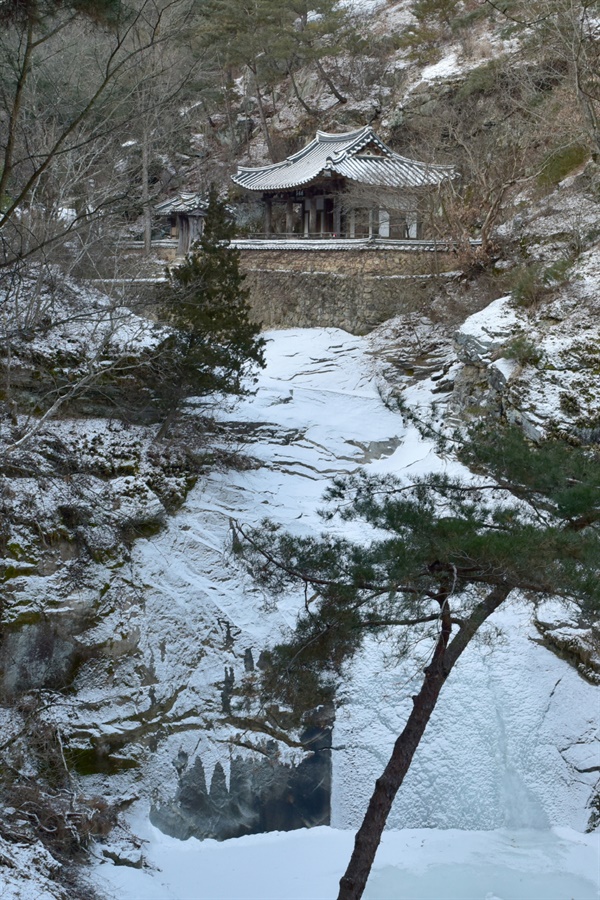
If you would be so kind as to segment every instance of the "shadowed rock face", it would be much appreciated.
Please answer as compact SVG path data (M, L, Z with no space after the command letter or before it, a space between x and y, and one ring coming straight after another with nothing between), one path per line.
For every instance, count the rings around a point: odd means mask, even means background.
M41 618L36 622L16 625L6 629L0 649L0 689L3 696L13 698L28 690L43 689L63 690L72 682L79 666L93 653L93 649L80 643L78 638L88 623L86 616L73 613L69 616L56 617L53 622Z
M313 748L297 766L282 763L276 757L277 748L274 742L267 743L264 756L257 758L235 757L231 762L229 789L221 763L217 764L208 788L202 760L198 756L190 767L178 758L179 786L173 802L152 808L150 816L152 823L168 835L184 840L190 837L223 840L244 835L330 824L331 762L331 730L312 727L303 733L303 743Z

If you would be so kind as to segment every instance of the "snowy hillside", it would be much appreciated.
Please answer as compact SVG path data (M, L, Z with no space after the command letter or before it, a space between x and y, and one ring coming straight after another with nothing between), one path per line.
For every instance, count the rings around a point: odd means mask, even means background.
M270 607L230 554L230 520L255 525L266 515L303 534L323 527L316 514L327 479L339 472L353 472L361 464L373 471L418 473L447 465L401 416L385 407L380 397L374 361L367 354L367 341L337 332L288 331L269 335L268 365L255 394L231 412L239 423L252 422L249 450L263 465L254 471L211 475L189 494L185 507L157 537L135 544L129 578L146 588L142 616L136 607L119 625L124 637L136 635L137 667L111 673L111 681L127 690L127 698L103 685L97 670L91 686L82 672L78 703L79 728L89 727L87 709L94 710L94 732L111 740L164 708L159 727L176 732L143 758L144 779L133 778L132 786L160 805L175 795L177 753L202 757L208 783L218 759L227 767L226 739L236 731L221 725L218 689L225 669L232 666L237 684L247 676L243 659L249 648L255 659L293 618L303 599L299 594ZM594 769L580 772L576 746L588 743L591 758L600 751L595 722L596 689L536 642L540 636L528 623L531 614L517 605L493 624L505 632L500 650L492 652L484 642L465 658L431 732L394 813L393 825L468 828L561 824L584 829L589 815L585 808L596 780ZM387 648L374 642L361 658L345 691L334 729L334 764L332 824L343 827L357 826L370 787L406 714L418 663L401 668L386 662ZM569 625L573 612L559 607L547 614ZM440 735L448 765L437 773ZM466 785L456 792L456 771L468 773ZM234 641L227 647L224 623L230 623ZM527 671L539 673L535 681L523 673ZM115 628L109 616L102 628ZM530 685L528 694L522 693L523 680Z
M216 708L216 699L207 688L221 677L221 667L230 664L243 679L243 655L248 647L257 654L279 627L290 623L301 597L290 597L269 612L228 555L228 517L257 522L265 513L300 532L320 526L315 514L326 479L336 472L351 472L359 463L377 471L423 471L444 465L427 442L382 404L374 362L366 353L368 342L336 332L288 332L269 335L269 365L254 396L235 411L237 421L253 421L268 438L252 443L252 453L265 462L256 472L212 478L191 494L185 508L159 537L137 545L133 565L152 592L141 643L147 660L164 656L165 670L157 667L157 690L177 693L177 709ZM537 842L552 824L585 830L589 813L588 801L596 781L600 756L597 689L540 645L529 611L517 603L489 627L502 629L501 645L493 650L483 641L474 647L456 671L395 806L390 825L397 828L540 829ZM344 690L334 729L332 824L341 829L358 826L373 783L406 716L419 664L413 660L399 667L387 658L389 647L373 642L360 657ZM181 727L144 761L144 777L135 779L131 787L166 801L175 791L177 753L201 754L209 781L214 760L225 760L222 742L231 732L215 726L202 734L189 712ZM203 897L257 897L267 886L261 878L247 887L209 888ZM235 626L236 644L225 654L208 636L220 634L216 623L222 615ZM569 623L570 611L560 606L538 611L539 617ZM158 840L156 851L169 885L171 851ZM157 890L133 872L125 876L132 892ZM173 896L195 896L191 883L183 880ZM202 634L203 658L198 661L189 651ZM591 863L595 841L582 871L592 879ZM541 882L532 880L529 897L540 896ZM324 897L317 886L314 893L288 896ZM289 433L295 435L293 444L279 443ZM117 873L108 880L122 884Z
M239 426L239 438L259 464L255 470L210 474L190 493L183 509L172 517L156 537L136 541L125 575L111 573L111 592L135 584L144 597L107 617L89 637L100 644L116 632L130 653L115 655L109 667L95 664L80 671L73 700L51 705L45 715L59 721L72 749L84 735L116 749L124 744L136 767L110 776L88 775L81 782L87 794L134 798L132 827L143 836L149 805L159 810L173 802L182 770L200 757L209 783L219 761L228 780L228 759L249 752L238 745L253 739L231 724L220 701L224 669L233 670L236 685L249 677L245 661L249 649L255 660L279 631L292 624L302 596L290 596L269 605L231 554L230 520L257 523L266 514L298 532L322 527L316 514L324 487L333 474L366 465L371 471L419 473L448 466L398 411L386 407L381 397L380 342L373 357L370 340L332 330L275 332L268 335L268 365L253 395L223 417ZM514 604L489 627L502 629L494 650L483 640L472 648L454 673L393 812L390 825L397 828L511 829L586 828L600 758L597 688L542 646L526 605ZM389 646L372 641L358 659L343 690L333 732L332 826L343 829L357 827L373 782L406 715L423 648L400 667L389 658ZM113 862L101 864L98 884L130 883L131 896L195 897L193 883L183 882L188 893L161 893L141 870L115 869L114 877L106 872ZM559 605L538 610L540 620L568 627L574 624L570 610ZM132 854L126 843L110 843L98 851L123 862ZM143 857L171 870L154 836ZM425 383L408 390L407 399L423 406ZM298 752L279 744L280 760L298 761ZM224 893L213 896L259 896L257 885L246 894Z

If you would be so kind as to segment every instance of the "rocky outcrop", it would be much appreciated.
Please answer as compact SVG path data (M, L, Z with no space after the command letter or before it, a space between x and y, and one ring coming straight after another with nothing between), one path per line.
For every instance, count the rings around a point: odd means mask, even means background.
M543 622L538 619L535 623L542 636L544 644L557 655L566 660L578 670L581 675L593 684L600 684L600 632L598 627L584 628L580 626L569 624L558 625L554 623Z
M600 370L599 337L597 313L598 248L581 255L575 264L571 282L551 291L534 305L524 306L517 295L508 295L490 303L486 308L466 319L454 336L456 355L461 366L448 407L457 417L493 415L519 425L533 441L549 433L566 433L573 439L594 444L600 434L600 407L598 402L597 377Z

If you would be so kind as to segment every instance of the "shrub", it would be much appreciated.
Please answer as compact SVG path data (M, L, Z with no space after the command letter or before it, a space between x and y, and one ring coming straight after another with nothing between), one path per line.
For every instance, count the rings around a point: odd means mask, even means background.
M492 60L479 66L471 71L467 76L457 92L457 101L463 101L474 95L480 94L484 95L494 93L498 87L498 81L503 69L502 63L496 60Z
M65 862L83 857L93 841L105 839L117 823L117 815L116 808L100 797L85 798L65 789L58 791L45 790L37 784L18 783L8 795L15 817L28 822L36 835L55 857Z
M550 187L556 185L571 172L579 166L589 158L589 149L584 145L576 143L552 152L545 160L538 178L539 185L543 187Z
M505 356L509 359L513 359L523 366L527 365L536 366L542 361L544 355L538 346L524 335L518 335L511 341L505 349Z
M571 392L564 391L559 394L559 404L562 411L566 414L572 416L578 415L581 411L579 399Z
M522 307L529 308L536 304L543 296L547 290L547 286L544 280L542 265L539 263L530 263L518 267L513 276L512 287L512 296L517 305Z
M567 274L573 263L575 257L568 255L560 257L544 270L543 277L545 285L556 285L561 284L565 281Z
M528 308L533 306L545 296L551 288L561 285L566 281L568 272L573 264L576 254L569 253L559 257L547 267L543 267L541 263L537 262L528 263L517 268L513 274L512 281L512 296L518 306Z

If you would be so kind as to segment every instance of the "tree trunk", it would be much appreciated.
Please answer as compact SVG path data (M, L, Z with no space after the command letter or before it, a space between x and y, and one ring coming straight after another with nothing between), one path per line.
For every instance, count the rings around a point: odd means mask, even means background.
M152 222L152 213L150 201L149 170L149 142L148 131L144 127L142 139L142 197L143 219L144 251L145 256L149 256L151 252Z
M16 138L17 124L20 115L26 84L31 72L31 59L33 51L33 19L31 15L28 21L25 42L25 50L18 74L17 82L12 106L6 127L7 135L2 170L0 174L0 198L4 197L12 172ZM0 226L4 224L7 218L0 216Z
M178 410L179 403L176 401L169 411L165 419L156 433L154 440L159 441L164 439L170 427L174 420Z
M291 68L288 68L288 72L290 79L291 84L295 95L297 99L305 110L309 115L313 116L317 115L317 110L313 109L303 98L298 87Z
M256 68L251 68L254 79L259 116L263 133L270 158L272 162L276 162L275 154L273 145L267 123L262 96L260 90Z
M319 60L315 58L315 65L319 73L327 86L341 104L347 103L347 98L340 93L330 76L327 74Z
M225 76L223 95L225 99L226 111L228 124L231 137L231 147L235 149L239 143L235 120L232 108L232 86L234 86L234 80L231 68L229 67Z
M450 644L448 644L450 629L449 619L450 613L446 598L442 606L442 630L436 646L432 662L425 670L425 678L420 691L413 699L414 706L404 729L396 741L389 761L383 773L377 782L362 824L356 835L354 849L347 869L340 882L339 900L358 900L362 897L389 813L396 795L408 771L415 752L431 716L442 688L455 663L483 622L497 609L510 593L510 588L503 584L493 588L485 599L474 610Z

